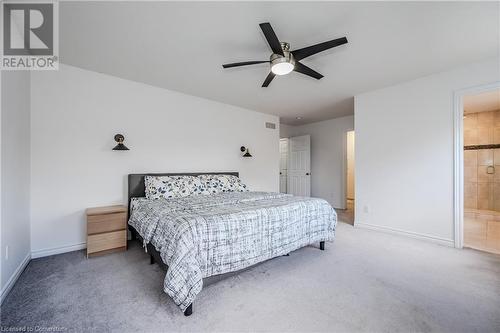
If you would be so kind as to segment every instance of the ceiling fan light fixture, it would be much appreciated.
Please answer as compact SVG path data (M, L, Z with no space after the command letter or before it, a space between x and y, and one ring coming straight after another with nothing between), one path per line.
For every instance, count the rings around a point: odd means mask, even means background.
M288 74L294 70L295 66L295 62L291 53L286 50L284 50L284 52L285 56L282 56L275 54L272 55L270 60L271 62L271 72L275 74L276 75L284 75Z
M272 65L271 70L274 74L279 75L284 75L288 74L293 71L294 67L294 65L288 62L283 62L279 63Z

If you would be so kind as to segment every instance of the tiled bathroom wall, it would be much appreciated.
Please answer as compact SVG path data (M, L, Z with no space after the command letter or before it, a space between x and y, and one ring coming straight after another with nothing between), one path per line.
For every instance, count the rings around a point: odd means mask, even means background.
M475 145L496 144L500 144L500 110L495 111L467 114L464 118L464 146Z
M500 149L490 149L464 150L464 204L466 209L470 209L491 210L500 211ZM500 144L500 110L497 111L476 113L472 114L467 114L464 119L464 146L477 145Z

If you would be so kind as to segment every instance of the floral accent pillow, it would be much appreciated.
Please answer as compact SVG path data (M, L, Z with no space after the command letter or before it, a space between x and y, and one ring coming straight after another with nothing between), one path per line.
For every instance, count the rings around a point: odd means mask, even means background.
M224 187L223 192L232 192L234 191L239 192L243 192L248 191L247 186L241 182L241 179L235 176L231 175L219 175L219 178L222 182Z
M201 175L197 177L201 179L201 181L205 188L208 193L234 192L241 192L248 191L247 186L241 182L241 181L238 177L231 175Z
M223 192L224 185L217 175L200 175L198 177L205 188L206 192L210 194Z
M145 176L145 193L147 199L153 199L186 197L191 195L208 194L205 187L199 178L191 176Z

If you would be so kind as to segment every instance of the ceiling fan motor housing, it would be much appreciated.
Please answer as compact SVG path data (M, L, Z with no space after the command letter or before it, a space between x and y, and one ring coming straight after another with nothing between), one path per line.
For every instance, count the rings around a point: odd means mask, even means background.
M272 67L277 64L282 63L289 63L295 66L295 61L292 54L289 50L290 48L290 44L285 42L281 42L281 46L283 51L283 55L273 53L270 58L271 66Z

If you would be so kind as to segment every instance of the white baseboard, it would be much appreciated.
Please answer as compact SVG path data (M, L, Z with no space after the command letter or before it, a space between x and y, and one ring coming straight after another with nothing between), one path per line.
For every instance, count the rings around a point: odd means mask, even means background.
M425 234L388 227L375 225L356 221L354 224L354 227L373 230L382 232L404 236L425 241L434 243L445 246L454 247L454 240Z
M4 287L1 291L0 300L0 304L2 304L4 300L14 285L15 283L30 261L31 257L30 253L29 252L11 276Z
M86 243L79 243L79 244L47 249L37 250L27 254L26 256L9 279L4 287L1 291L0 300L0 304L1 304L14 285L17 280L31 259L43 257L69 252L80 250L86 248Z
M69 252L85 249L86 247L86 243L84 242L85 243L80 243L72 245L65 246L53 248L37 250L31 252L31 257L32 259L44 257Z

